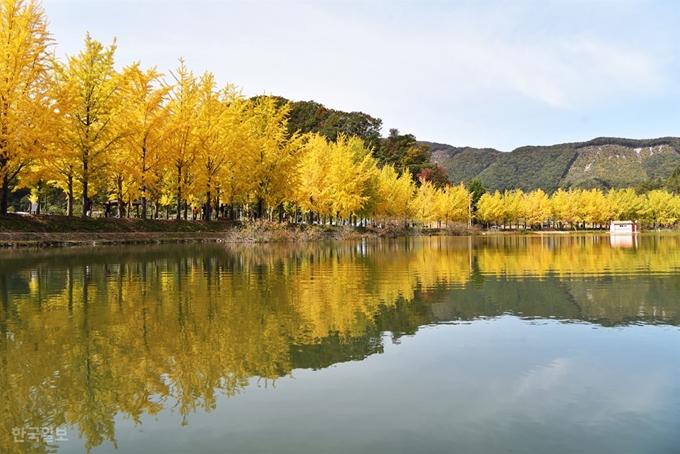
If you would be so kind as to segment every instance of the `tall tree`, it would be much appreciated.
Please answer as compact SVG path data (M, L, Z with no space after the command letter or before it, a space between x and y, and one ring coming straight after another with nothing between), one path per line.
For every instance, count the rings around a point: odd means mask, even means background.
M115 70L114 65L115 41L107 48L93 38L87 33L84 48L77 56L69 57L67 65L59 76L60 81L64 89L64 95L70 98L67 103L72 107L69 111L61 111L67 119L63 143L66 148L74 152L75 164L75 176L82 186L82 217L88 216L89 198L94 191L90 184L98 182L103 176L109 161L109 155L113 153L126 133L121 123L123 106L122 100L124 77Z
M608 192L607 197L607 202L611 215L611 220L637 220L643 211L645 199L644 195L638 195L633 188L623 188L621 189L613 189Z
M377 191L378 175L375 160L360 138L356 137L347 138L340 134L336 143L331 145L331 158L330 183L334 212L347 220L350 216L365 212Z
M307 138L301 158L299 182L296 199L297 203L304 211L321 215L332 215L332 201L329 182L331 161L331 145L326 138L313 132Z
M382 126L382 120L370 116L362 112L345 112L326 108L322 104L312 101L298 101L290 103L290 114L288 124L288 130L290 134L297 132L302 134L311 133L318 133L333 142L337 141L338 135L351 136L356 136L362 139L368 149L377 149L380 145L380 133ZM286 99L280 98L280 105L286 104Z
M410 195L404 198L400 198L399 183L399 175L391 165L385 165L380 171L378 178L378 190L376 196L376 201L374 205L375 211L375 215L386 218L393 218L398 217L398 210L408 205L415 191L415 184L412 188ZM412 175L408 174L409 178Z
M240 159L248 160L244 154L247 150L247 134L244 130L244 122L243 115L245 108L245 101L234 85L228 85L218 90L212 73L206 73L201 78L198 84L197 130L197 179L205 198L204 220L209 220L212 212L219 208L219 199L221 195L222 187L229 188L234 182L232 173L228 172L228 168L234 169L237 165L236 161ZM227 199L231 194L227 189Z
M486 193L486 190L481 179L479 178L474 178L469 184L468 189L471 194L471 210L474 218L474 213L477 211L480 198Z
M440 193L429 181L422 180L420 186L416 192L413 201L413 203L416 208L415 216L424 223L427 223L429 227L432 221L441 220L439 211L440 201Z
M489 193L483 193L477 203L477 210L475 215L477 220L482 223L490 224L491 223L500 224L503 220L505 212L503 201L503 197L499 191L495 191L493 195Z
M656 229L664 225L673 225L677 220L678 213L676 212L677 203L674 199L672 194L661 190L652 190L646 194L645 208L643 214L648 223Z
M259 97L251 102L248 122L254 159L252 171L252 196L256 204L257 217L263 217L265 207L273 208L278 207L285 200L294 200L294 189L298 182L298 169L303 148L301 136L295 134L289 138L287 128L287 119L289 111L289 105L278 106L275 97Z
M551 206L549 198L541 188L524 195L524 214L525 222L531 229L536 225L542 228L542 223L550 216L551 210Z
M49 98L48 81L51 64L48 49L51 43L47 27L47 19L38 1L34 0L0 0L0 214L6 214L8 207L9 189L11 182L46 145L48 120L52 103Z
M519 219L524 215L524 192L520 189L505 192L503 195L504 214L503 221L509 223L511 227L513 223L518 226Z
M666 189L675 194L676 195L680 195L680 165L678 165L673 172L671 176L667 179L665 183Z
M448 173L441 165L435 164L430 163L423 166L417 174L416 177L419 180L425 180L430 182L438 189L442 189L451 184L450 183L448 177Z
M173 182L175 186L177 213L177 220L181 219L182 203L186 203L186 198L191 188L193 181L192 171L197 149L196 127L198 96L197 80L193 73L187 69L184 60L180 59L180 64L176 71L170 73L175 82L169 95L169 110L171 117L169 124L167 145L168 149L168 156L174 168Z
M130 133L124 142L125 154L127 158L122 164L138 186L139 195L141 200L141 215L143 219L147 218L147 202L150 191L158 188L159 182L154 171L163 165L162 153L168 119L167 98L171 87L159 85L161 74L157 72L156 68L151 68L144 71L136 64L128 68L125 72L128 88L126 96L127 109L125 114L128 121L127 127Z
M461 184L457 186L447 186L442 190L441 205L441 215L448 225L448 221L455 222L468 221L469 215L469 206L470 194L461 182Z
M412 176L415 180L423 168L430 166L431 151L428 145L420 145L416 142L416 138L411 134L407 134L401 135L398 129L390 129L389 135L381 141L380 147L374 150L375 156L380 166L390 164L401 173L406 171L410 172Z

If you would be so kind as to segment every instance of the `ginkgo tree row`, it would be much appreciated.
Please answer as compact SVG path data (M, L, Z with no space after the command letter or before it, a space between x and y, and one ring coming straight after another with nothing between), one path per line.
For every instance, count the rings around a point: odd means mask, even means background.
M652 227L671 226L680 221L680 196L661 190L654 190L644 194L638 194L631 188L612 189L605 193L599 189L585 190L577 189L559 190L549 196L540 189L528 193L518 190L482 194L477 204L476 218L479 222L501 226L531 228L548 222L557 227L562 227L568 223L572 228L607 226L611 220L621 219L630 220L639 220Z
M424 222L467 222L470 215L470 194L463 185L435 188L431 182L422 180L415 184L410 172L403 171L400 175L390 164L379 168L376 160L360 138L354 137L347 138L340 136L336 142L332 142L319 135L312 134L307 137L301 155L299 178L294 187L291 201L295 206L310 214L309 220L314 221L314 213L323 218L336 217L349 220L356 216L384 224L388 222L401 220L406 224L413 220Z
M153 69L144 70L137 63L117 71L115 64L115 43L106 47L87 34L82 51L62 62L48 53L52 43L43 9L35 0L0 0L0 74L0 176L2 183L0 213L6 213L9 189L32 188L35 201L48 185L64 191L67 215L73 215L75 199L80 199L82 217L90 214L94 196L117 202L119 217L132 200L140 200L144 219L150 202L156 216L160 208L172 205L177 217L187 218L190 207L202 207L205 218L213 216L224 206L259 217L286 210L322 219L348 219L353 216L409 219L427 217L432 209L422 204L433 202L433 188L426 184L419 191L409 175L400 176L388 166L379 170L370 149L358 138L342 137L333 142L317 135L289 133L286 125L290 107L267 95L246 100L234 85L218 86L211 72L196 77L183 62L166 77ZM447 219L459 216L457 209L443 208Z
M119 217L133 201L140 201L142 218L147 218L149 204L155 218L163 208L187 219L189 209L199 209L206 220L221 214L230 217L275 217L316 222L371 220L375 223L418 221L436 225L470 221L474 211L471 195L463 185L438 188L428 181L413 181L412 173L387 165L379 166L371 149L359 138L339 135L334 142L315 134L290 133L288 129L289 104L281 104L277 98L264 96L246 99L235 85L219 86L210 71L198 77L183 62L166 76L136 63L118 70L115 65L115 43L105 46L87 34L82 51L62 61L52 56L46 16L37 0L0 0L0 214L7 213L9 189L30 188L36 203L47 186L56 187L65 194L67 215L73 215L75 199L80 199L82 217L91 213L93 198L117 203ZM644 218L655 224L672 224L678 219L676 198L658 191L645 196L641 208L618 210L612 196L590 191L560 191L550 197L540 191L527 194L514 191L485 196L477 204L476 218L482 222L539 224L550 218L555 222L602 224L614 218Z

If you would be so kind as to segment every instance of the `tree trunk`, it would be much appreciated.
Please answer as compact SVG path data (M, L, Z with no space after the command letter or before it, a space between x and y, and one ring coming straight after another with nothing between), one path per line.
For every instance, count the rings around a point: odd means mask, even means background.
M258 198L257 205L257 218L260 219L263 217L264 201L262 198Z
M117 186L117 196L118 218L122 220L125 216L125 204L123 199L122 177L118 177L116 182Z
M7 214L8 207L9 191L9 178L5 175L2 182L2 187L0 190L0 214Z
M224 216L220 198L221 194L221 191L219 185L216 189L216 195L213 201L214 211L215 211L215 215L214 219L217 220Z
M67 188L68 186L67 193L67 216L73 216L73 202L74 198L73 191L73 178L72 176L68 176L67 181Z
M85 177L83 183L82 204L83 204L81 217L85 217L88 216L87 210L88 206L88 185L89 183Z
M206 201L203 219L205 221L210 221L211 219L210 213L211 209L211 192L209 188L206 194Z
M146 134L143 140L142 151L142 166L141 185L140 189L141 193L141 199L140 197L142 211L141 218L145 220L147 219L147 212L146 189L146 182L145 184L146 176L146 171L148 170L146 167L146 154L147 156L146 143L147 138Z
M177 167L178 172L177 175L178 175L177 179L178 183L177 190L177 209L176 220L180 221L181 217L181 205L182 201L181 178L181 167Z

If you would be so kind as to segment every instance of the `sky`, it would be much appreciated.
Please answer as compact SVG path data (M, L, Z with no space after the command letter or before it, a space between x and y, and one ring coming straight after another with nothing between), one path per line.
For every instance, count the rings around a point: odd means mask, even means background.
M415 135L418 140L509 151L521 146L584 141L603 136L641 139L680 135L680 1L574 0L473 1L395 0L250 0L42 0L59 58L79 53L86 33L107 46L116 38L116 61L119 68L139 61L143 68L154 66L167 75L178 66L180 56L196 75L211 71L220 85L235 84L247 96L271 94L297 101L315 101L333 109L364 112L383 121L383 136L392 128Z

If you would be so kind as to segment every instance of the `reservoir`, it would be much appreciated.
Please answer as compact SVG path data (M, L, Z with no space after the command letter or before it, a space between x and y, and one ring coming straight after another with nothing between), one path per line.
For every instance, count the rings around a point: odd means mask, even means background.
M618 453L672 454L680 451L680 235L643 233L630 238L583 234L561 235L493 235L477 237L427 237L283 244L238 244L208 243L30 250L0 250L0 403L0 452L17 453L417 453Z

